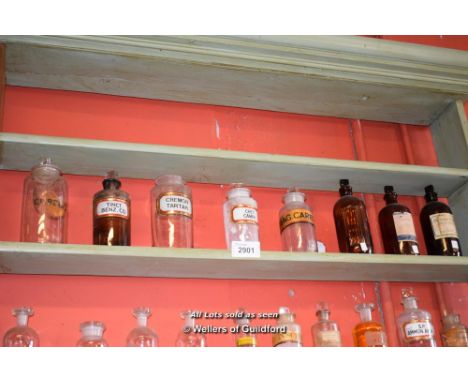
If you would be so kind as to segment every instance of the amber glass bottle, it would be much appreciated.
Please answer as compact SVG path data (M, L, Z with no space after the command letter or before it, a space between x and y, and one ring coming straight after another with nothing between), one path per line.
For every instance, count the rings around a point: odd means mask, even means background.
M408 207L398 203L397 199L398 195L394 192L393 186L384 186L384 199L387 205L379 212L379 223L385 251L388 254L400 254L419 255L419 248L416 236L415 229L411 212Z
M383 327L379 322L372 320L372 311L374 308L374 304L370 303L365 303L361 304L357 304L355 308L358 313L359 313L361 322L354 327L353 334L354 345L357 347L386 347L387 343L386 334Z
M452 212L449 206L439 201L433 186L431 185L425 187L425 199L427 203L420 212L420 220L428 254L431 255L456 256L462 256L462 252Z
M103 181L103 189L94 195L93 208L93 243L97 245L122 246L130 246L131 232L130 227L131 222L130 215L131 209L130 196L124 191L120 190L121 184L115 171L110 171L107 176Z
M334 216L335 224L339 246L341 252L350 253L372 253L373 249L371 235L365 206L364 202L359 198L353 196L351 187L347 178L340 180L340 187L339 192L341 197L336 203L334 207Z
M442 333L442 341L444 347L468 347L468 328L463 325L460 321L460 315L452 313L443 317L442 319L444 327Z

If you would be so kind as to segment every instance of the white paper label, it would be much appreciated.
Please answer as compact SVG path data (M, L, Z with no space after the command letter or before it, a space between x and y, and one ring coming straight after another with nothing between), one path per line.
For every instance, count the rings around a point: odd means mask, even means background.
M159 202L159 213L166 215L184 215L192 218L192 203L190 198L182 194L167 194L160 197Z
M434 236L435 239L450 238L458 238L458 236L455 224L453 215L449 213L439 213L437 214L430 215L431 224Z
M432 338L434 334L434 329L431 323L427 321L423 321L421 322L417 322L409 323L404 326L404 331L406 338L410 339L411 338L419 337L428 338Z
M387 346L386 334L384 332L378 331L369 331L365 333L365 335L366 343L367 347L383 347Z
M110 217L114 216L117 217L128 218L128 206L125 200L117 199L106 199L98 202L96 209L96 215L103 217Z
M397 236L397 240L402 241L416 241L416 234L412 216L410 212L394 212L393 215L394 224Z
M320 241L317 241L317 251L320 253L326 253L326 247L324 243Z
M328 331L322 331L318 332L317 339L317 346L326 347L337 347L341 346L341 339L340 332L331 330L326 330Z
M237 206L232 209L232 221L237 223L256 224L258 223L258 216L257 211L255 208L244 206Z
M256 241L231 241L231 251L232 257L252 258L256 258L260 257L260 242Z

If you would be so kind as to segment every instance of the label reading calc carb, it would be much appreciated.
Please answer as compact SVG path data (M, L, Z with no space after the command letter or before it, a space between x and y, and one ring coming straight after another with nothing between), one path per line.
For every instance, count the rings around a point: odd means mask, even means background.
M122 199L109 198L102 200L97 203L96 211L96 215L102 217L115 217L128 218L128 206L126 201Z
M435 239L450 238L458 238L458 236L455 224L453 215L449 213L438 213L436 214L430 215L430 219L433 232Z
M416 234L412 216L410 212L396 212L392 214L398 241L416 241Z
M191 200L187 195L180 193L167 193L160 196L158 203L158 213L165 215L183 215L192 218L192 204Z
M258 214L256 209L248 206L235 206L232 210L232 221L237 223L252 224L258 224Z
M433 337L434 333L434 329L432 325L429 321L421 321L419 322L415 322L407 323L404 327L404 333L406 338L409 339L419 338L424 339L429 339Z

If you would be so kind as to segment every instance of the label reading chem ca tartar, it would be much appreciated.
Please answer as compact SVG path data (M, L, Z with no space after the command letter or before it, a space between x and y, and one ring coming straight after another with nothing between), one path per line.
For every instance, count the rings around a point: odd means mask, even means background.
M246 206L235 206L232 210L232 221L237 223L254 224L258 224L258 214L256 209L252 207Z
M163 195L159 198L158 209L158 213L165 215L183 215L192 218L192 204L191 200L188 196L184 194L172 193L168 193Z
M126 201L122 199L117 199L111 198L113 199L106 199L102 200L97 203L96 212L97 216L104 217L115 217L128 218L128 206Z

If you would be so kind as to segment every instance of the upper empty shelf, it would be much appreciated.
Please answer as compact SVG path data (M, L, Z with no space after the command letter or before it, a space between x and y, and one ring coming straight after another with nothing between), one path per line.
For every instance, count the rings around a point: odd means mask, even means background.
M297 113L428 125L432 123L453 100L468 100L468 52L352 36L0 36L0 42L6 43L6 81L11 85L70 90L126 96L241 107Z
M374 162L279 155L245 152L118 142L7 133L0 133L0 168L8 170L29 170L42 157L51 157L64 172L70 174L103 176L109 169L116 169L122 177L153 179L162 174L173 173L183 176L185 180L192 182L223 184L240 182L253 186L284 188L295 186L305 189L326 190L337 190L339 178L349 178L355 191L371 193L382 193L384 184L394 185L398 193L405 195L421 195L426 185L433 184L440 196L449 196L468 181L468 170L423 166L393 164Z

